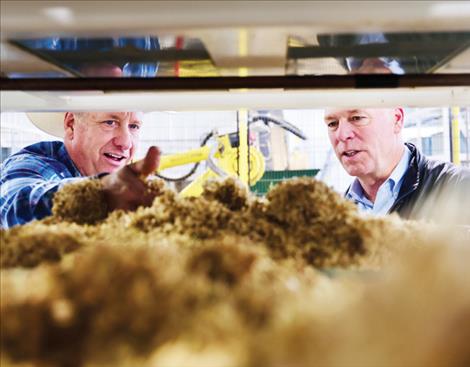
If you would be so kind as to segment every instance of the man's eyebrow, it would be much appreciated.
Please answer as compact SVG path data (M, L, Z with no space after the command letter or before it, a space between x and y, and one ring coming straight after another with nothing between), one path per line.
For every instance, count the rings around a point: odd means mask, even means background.
M110 113L112 114L107 115L113 119L117 120L121 120L123 118L119 116L120 115L114 114Z
M114 113L105 113L104 116L101 117L102 120L109 119L117 120L121 120L122 118L118 115Z
M337 113L333 112L334 113L331 113L327 115L324 116L324 120L337 119Z
M142 122L142 118L137 117L139 116L134 116L131 120L130 118L130 123L135 123L142 124L143 120Z
M332 113L327 115L323 118L326 120L333 119L333 118L337 118L337 113ZM347 114L361 113L362 110L360 109L353 109L349 110L346 110Z

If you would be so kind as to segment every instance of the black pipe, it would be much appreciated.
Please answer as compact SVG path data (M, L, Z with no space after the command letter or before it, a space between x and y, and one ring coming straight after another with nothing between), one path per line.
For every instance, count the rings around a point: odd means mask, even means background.
M0 89L6 91L70 91L91 90L114 91L199 91L241 89L290 89L294 90L309 89L332 89L355 88L359 89L372 88L432 87L470 86L470 73L461 73L459 74L409 74L405 75L385 74L328 75L282 76L219 77L187 77L127 78L21 78L13 79L0 77Z

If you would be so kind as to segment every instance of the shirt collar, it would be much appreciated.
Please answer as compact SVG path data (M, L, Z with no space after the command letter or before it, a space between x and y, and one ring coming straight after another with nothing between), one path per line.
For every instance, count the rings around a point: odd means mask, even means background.
M405 146L404 152L398 164L392 172L389 178L381 185L389 185L391 192L398 192L401 186L401 183L407 170L408 166L411 156L409 149ZM346 197L356 202L360 201L366 204L370 203L373 207L373 203L368 200L360 183L356 177L350 187L346 193Z
M390 187L394 192L399 190L401 185L398 184L401 183L408 168L409 163L411 156L409 149L405 146L404 148L404 152L402 155L401 159L398 164L392 172L392 173L387 181L389 181L391 186Z
M71 158L65 146L65 144L64 144L60 147L59 152L60 158L74 176L78 177L82 176L82 175Z
M362 202L365 200L369 201L368 200L365 195L362 187L358 179L356 178L355 178L350 187L346 195L347 198L352 200L355 202Z

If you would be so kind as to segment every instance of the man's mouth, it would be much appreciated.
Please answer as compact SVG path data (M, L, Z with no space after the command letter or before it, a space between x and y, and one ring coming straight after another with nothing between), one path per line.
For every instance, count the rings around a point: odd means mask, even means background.
M347 150L342 153L342 155L351 158L349 157L353 157L362 151L356 150Z
M111 153L104 153L105 156L110 159L116 162L120 162L128 157L119 154Z

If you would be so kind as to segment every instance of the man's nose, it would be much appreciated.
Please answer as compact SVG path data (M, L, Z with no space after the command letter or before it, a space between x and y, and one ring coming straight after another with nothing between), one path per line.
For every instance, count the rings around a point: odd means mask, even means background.
M131 133L126 125L117 130L116 134L114 137L113 141L116 146L120 147L120 149L124 150L128 150L131 148L132 144L132 137Z
M347 121L340 121L337 129L336 132L337 139L340 141L345 141L353 138L354 136L354 129L352 125Z

